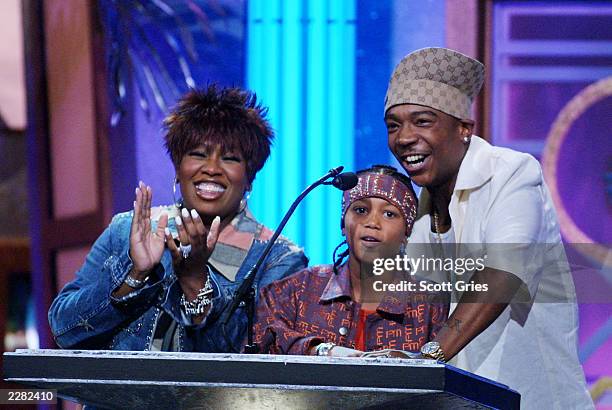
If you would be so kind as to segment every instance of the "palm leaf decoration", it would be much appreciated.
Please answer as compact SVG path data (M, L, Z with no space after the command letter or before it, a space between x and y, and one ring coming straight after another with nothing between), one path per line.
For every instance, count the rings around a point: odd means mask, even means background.
M210 17L221 18L232 16L232 12L218 1L206 0L99 0L98 4L103 25L107 38L107 58L110 75L111 99L111 126L115 127L123 117L128 109L128 84L130 80L136 89L135 97L147 120L151 120L154 108L164 115L168 112L168 108L187 90L195 87L197 82L194 76L194 67L202 64L194 34L203 34L206 42L214 44L216 40Z

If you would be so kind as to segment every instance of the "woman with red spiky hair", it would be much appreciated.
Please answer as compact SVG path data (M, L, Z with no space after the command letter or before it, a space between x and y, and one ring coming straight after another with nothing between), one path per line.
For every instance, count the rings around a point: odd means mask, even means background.
M258 104L254 94L238 88L221 88L211 85L206 88L187 93L164 122L166 129L165 144L176 171L172 192L179 184L181 197L173 206L152 208L152 190L141 181L137 187L133 211L116 215L109 226L95 243L75 279L64 287L49 309L49 320L56 342L63 348L92 348L97 349L226 352L238 349L246 331L246 316L239 311L232 316L225 333L217 319L229 305L235 290L267 244L273 233L253 218L246 205L254 178L269 156L273 133L266 118L267 109ZM255 286L262 286L304 267L308 261L302 251L287 239L281 237L274 246L256 280Z

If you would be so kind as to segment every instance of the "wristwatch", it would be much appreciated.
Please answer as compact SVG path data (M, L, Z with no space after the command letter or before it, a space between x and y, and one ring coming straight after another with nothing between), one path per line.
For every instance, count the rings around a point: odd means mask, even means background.
M315 349L318 356L328 356L330 355L330 351L337 345L333 343L319 343L321 344L317 345Z
M443 362L446 361L443 350L438 342L433 341L424 344L420 350L421 354L426 358L428 358Z

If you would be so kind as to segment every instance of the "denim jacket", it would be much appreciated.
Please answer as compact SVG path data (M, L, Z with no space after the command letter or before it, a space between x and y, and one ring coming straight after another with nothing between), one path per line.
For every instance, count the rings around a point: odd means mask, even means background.
M266 246L268 241L255 237L233 282L211 268L211 280L213 288L212 306L201 324L194 325L180 307L181 287L173 271L172 258L168 250L164 251L160 264L155 268L145 286L120 299L115 298L110 294L121 285L133 265L129 255L129 235L133 212L117 214L111 223L93 245L84 264L76 274L76 278L62 289L51 305L48 316L51 329L56 342L62 348L128 350L150 350L157 321L162 311L168 313L178 324L178 351L223 352L233 351L225 339L218 319L224 310L229 307L234 292ZM282 236L272 248L254 283L257 289L307 266L307 259L301 250ZM244 308L239 307L228 322L227 333L234 349L240 349L246 334L247 319ZM171 218L170 228L175 229Z

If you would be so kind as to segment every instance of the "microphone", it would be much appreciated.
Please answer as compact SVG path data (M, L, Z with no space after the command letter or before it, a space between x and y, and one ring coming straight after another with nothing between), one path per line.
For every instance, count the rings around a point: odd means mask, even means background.
M222 326L222 333L231 349L235 350L227 335L226 328L230 318L239 306L243 306L246 308L247 320L247 338L248 342L245 348L245 353L257 353L258 349L257 345L253 343L253 331L255 308L255 290L253 284L256 276L261 266L281 232L298 205L308 193L318 186L323 184L328 185L333 185L337 188L344 190L350 189L357 184L357 178L355 174L349 172L340 174L345 167L341 166L331 170L306 188L297 198L292 204L273 234L264 250L256 262L246 275L241 283L235 292L229 307L223 311L219 319ZM332 177L333 181L327 181Z
M352 172L345 172L338 175L334 177L332 181L325 184L330 184L339 189L343 191L349 190L355 187L358 182L358 178L356 174Z

